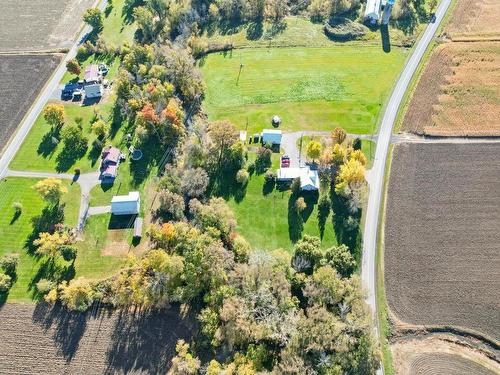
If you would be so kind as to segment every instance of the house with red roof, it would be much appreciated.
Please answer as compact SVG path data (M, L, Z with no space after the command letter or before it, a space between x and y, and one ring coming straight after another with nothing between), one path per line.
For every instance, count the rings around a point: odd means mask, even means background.
M100 167L102 178L116 178L121 157L121 152L118 148L111 146L106 147L102 153L101 168Z

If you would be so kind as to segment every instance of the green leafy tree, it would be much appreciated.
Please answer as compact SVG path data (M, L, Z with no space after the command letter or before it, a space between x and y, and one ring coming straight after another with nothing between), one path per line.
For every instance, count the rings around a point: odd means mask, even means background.
M81 72L81 67L79 62L75 59L71 59L67 61L66 66L68 72L77 76L79 76Z
M103 27L103 16L101 11L97 8L90 8L85 11L85 12L83 16L83 21L92 27L94 32L98 33L102 31Z
M0 258L0 267L6 274L10 275L14 275L16 271L17 266L19 262L19 254L15 253L8 253L10 254L6 254Z
M314 161L320 157L322 151L322 147L320 143L316 141L312 141L308 143L306 150L307 156Z
M0 273L0 293L4 293L8 291L12 285L12 279L9 275L2 273Z
M111 127L102 120L96 120L91 126L91 128L94 133L99 139L103 139L107 137L109 133Z

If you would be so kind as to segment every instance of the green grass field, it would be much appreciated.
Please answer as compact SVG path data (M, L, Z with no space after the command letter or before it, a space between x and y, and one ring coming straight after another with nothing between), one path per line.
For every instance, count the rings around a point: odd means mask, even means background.
M135 25L132 21L132 16L124 13L124 8L125 0L113 0L111 4L110 11L104 13L102 36L105 42L112 46L118 47L125 43L132 43L136 29Z
M74 104L65 104L66 122L68 124L74 123L76 117L83 117L83 130L89 140L87 149L84 155L75 155L70 149L65 152L64 141L57 144L52 143L51 127L47 124L42 115L39 116L9 167L13 170L24 170L54 172L73 172L75 168L80 168L81 173L91 172L97 170L99 166L100 149L93 148L93 141L97 138L90 131L92 120L96 114L109 123L111 123L110 115L112 106L110 102L93 106L81 106ZM123 139L123 126L117 129L117 131L106 144L120 145Z
M244 198L239 202L232 198L228 200L229 206L233 209L238 223L237 230L247 239L254 249L265 250L274 250L280 248L291 252L293 246L290 231L294 231L299 224L295 214L289 211L290 189L282 192L275 189L271 193L264 194L264 174L259 175L253 174L250 178ZM302 235L306 234L320 237L317 205L310 204L303 219ZM327 218L322 241L323 249L337 244L332 222L332 214ZM279 155L273 154L273 170L277 169L279 162Z
M211 120L229 119L240 129L245 129L248 121L248 130L250 134L269 127L271 118L275 114L281 115L283 121L281 127L285 131L312 130L330 130L337 126L341 126L351 133L367 133L376 127L381 109L404 62L406 55L405 50L395 48L389 53L384 53L379 47L371 46L337 45L331 47L313 48L282 48L268 49L260 48L236 50L232 52L211 54L199 63L207 86L205 107Z
M85 240L78 244L78 255L75 264L76 273L74 277L83 277L92 279L102 278L110 275L119 270L126 260L126 257L114 256L103 256L101 253L105 246L106 242L106 237L108 233L108 226L110 219L110 214L92 216L87 220L84 231L85 236Z
M38 180L29 178L8 178L0 181L0 210L1 214L0 219L0 256L12 252L20 254L20 259L17 271L17 280L12 287L8 296L8 301L30 301L33 294L31 283L44 263L44 259L39 259L29 254L25 246L27 238L33 231L32 219L40 215L46 204L32 187ZM80 201L80 190L78 185L65 181L68 191L61 201L65 205L64 216L64 223L70 225L76 225ZM13 202L20 202L23 207L21 214L16 220Z

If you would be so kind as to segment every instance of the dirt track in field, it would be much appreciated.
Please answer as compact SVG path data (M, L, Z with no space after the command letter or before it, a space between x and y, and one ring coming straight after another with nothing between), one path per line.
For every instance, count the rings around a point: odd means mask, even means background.
M482 353L476 350L471 350L458 343L453 341L449 336L444 335L440 337L431 337L424 339L414 339L396 343L392 346L393 363L396 375L492 375L500 373L500 364L490 359Z
M500 136L500 42L454 43L442 44L435 48L421 77L416 87L403 120L403 130L420 134L443 136Z
M410 324L423 325L453 326L478 332L495 340L500 341L500 144L402 144L395 147L389 182L385 234L385 252L384 256L386 293L389 306L398 319Z
M85 10L93 5L96 0L24 0L20 1L6 0L0 0L0 25L2 31L0 35L0 51L36 51L70 47L81 26L81 18Z
M124 311L112 312L102 309L95 314L89 313L85 314L73 313L61 308L51 308L44 304L35 305L7 304L0 308L0 374L87 374L165 374L170 365L171 359L175 353L175 345L178 339L185 338L189 342L189 334L193 329L192 319L180 320L178 310L173 309L165 312L145 315Z
M58 55L0 55L0 152L21 121L25 114L36 98L38 94L54 70L60 62L61 57Z

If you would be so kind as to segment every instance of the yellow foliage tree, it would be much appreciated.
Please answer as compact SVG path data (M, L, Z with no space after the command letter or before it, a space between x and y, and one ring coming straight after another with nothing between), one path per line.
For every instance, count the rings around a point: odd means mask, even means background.
M343 164L347 158L347 152L346 148L341 145L337 143L333 146L332 151L332 160L334 164L339 165Z
M365 179L365 167L357 160L353 159L349 159L346 163L341 166L336 179L335 190L337 194L341 195L345 195L349 187L358 184L364 183Z
M310 159L314 160L319 158L321 154L322 150L322 147L320 143L316 141L313 141L309 142L306 149L307 155Z
M366 166L367 162L367 159L364 153L360 150L355 150L353 151L352 151L349 157L351 159L359 161L363 166Z
M94 301L94 291L89 281L83 278L79 278L69 282L63 283L60 287L60 299L63 304L67 307L72 310L81 311L86 311Z
M62 195L68 191L61 180L53 177L48 178L40 181L36 183L32 188L37 191L42 197L52 203L58 203Z
M46 122L53 127L59 128L64 124L64 120L65 114L64 106L60 104L48 104L43 111L43 115Z

